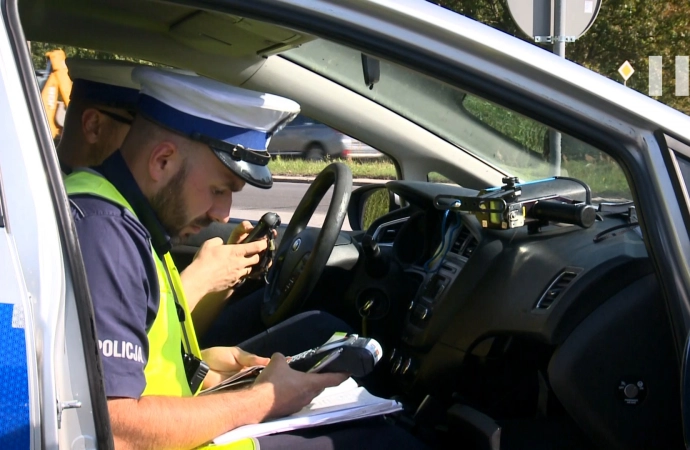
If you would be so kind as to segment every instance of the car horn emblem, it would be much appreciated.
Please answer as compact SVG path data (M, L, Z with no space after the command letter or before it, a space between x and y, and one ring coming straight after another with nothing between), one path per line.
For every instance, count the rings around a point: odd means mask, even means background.
M297 251L299 248L301 244L301 238L297 238L293 243L291 249L292 247L292 251Z

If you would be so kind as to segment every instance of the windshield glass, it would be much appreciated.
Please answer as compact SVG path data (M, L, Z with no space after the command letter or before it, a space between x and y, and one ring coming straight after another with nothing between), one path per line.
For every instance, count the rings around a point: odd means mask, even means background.
M458 151L466 151L509 174L526 181L546 178L554 175L554 169L549 162L551 132L549 127L502 107L466 93L450 85L392 63L380 60L380 80L371 89L364 83L361 52L324 40L316 40L284 53L284 57L336 82L398 113L458 147ZM575 177L587 183L592 189L593 197L614 200L632 198L627 182L620 166L602 151L572 137L561 134L561 175Z

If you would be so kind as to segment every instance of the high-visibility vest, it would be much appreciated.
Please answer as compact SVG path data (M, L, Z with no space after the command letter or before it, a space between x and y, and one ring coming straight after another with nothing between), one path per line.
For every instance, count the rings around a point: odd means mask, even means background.
M201 358L201 354L178 271L169 253L164 254L162 261L151 247L153 259L156 265L160 290L160 299L158 312L151 327L147 333L149 348L148 358L145 368L146 386L142 396L153 395L162 396L187 397L197 394L191 392L184 368L181 346L189 353ZM113 184L96 172L86 169L80 169L73 172L64 179L65 188L68 195L90 195L102 198L129 211L136 218L135 211ZM212 444L202 447L210 449L252 450L256 448L254 439L244 439L231 444L218 446ZM186 320L180 322L175 301L175 295L184 312ZM183 339L182 327L186 329L187 339ZM169 273L173 285L169 283L167 273Z

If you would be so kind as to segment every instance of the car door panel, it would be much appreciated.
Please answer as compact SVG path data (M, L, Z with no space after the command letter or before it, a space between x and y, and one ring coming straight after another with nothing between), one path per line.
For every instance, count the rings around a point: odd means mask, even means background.
M30 403L30 428L32 445L38 448L71 448L74 444L88 448L113 448L112 439L93 323L93 313L86 281L86 276L61 179L55 151L38 90L26 42L19 20L16 2L9 1L1 3L3 20L0 26L0 61L3 69L0 73L0 132L3 137L3 146L0 150L0 179L2 184L5 225L11 238L11 243L16 251L16 259L1 257L7 263L15 260L26 290L26 303L22 309L27 337L26 346ZM16 308L12 311L15 325L21 322Z

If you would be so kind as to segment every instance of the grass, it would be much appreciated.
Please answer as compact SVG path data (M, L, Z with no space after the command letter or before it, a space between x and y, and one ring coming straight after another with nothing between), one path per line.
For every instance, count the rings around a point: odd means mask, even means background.
M324 167L332 162L342 162L349 166L353 174L353 178L382 179L395 179L397 178L395 165L388 159L364 160L356 160L337 159L326 161L319 161L307 160L299 158L282 158L278 156L269 163L268 167L274 175L295 176L314 176L321 172Z
M582 161L570 161L563 166L568 172L568 176L585 181L590 187L595 197L632 199L632 195L627 181L619 165L612 161L601 161L593 163L589 163Z
M632 198L624 175L617 163L609 160L598 160L593 162L581 161L568 161L563 164L564 175L579 179L588 184L592 190L594 197L615 198ZM276 158L268 165L274 175L314 177L323 169L328 162L311 161L294 158ZM360 178L389 180L396 179L395 166L389 161L362 161L336 160L347 164L351 169L355 179ZM542 166L534 167L519 167L513 168L506 166L505 169L519 175L522 181L527 181L544 178L549 176ZM429 182L446 183L452 183L452 181L433 171L429 176Z
M462 100L462 108L478 120L514 142L520 150L510 157L491 161L511 174L520 177L521 181L531 181L550 177L551 172L547 154L549 150L549 128L538 122L481 99L468 95ZM594 197L632 199L627 181L620 166L602 151L568 135L562 134L561 148L563 176L569 176L581 180L589 185ZM354 178L387 179L396 179L396 168L388 158L382 160L342 160L351 168ZM315 176L325 167L325 162L297 159L277 158L268 165L275 175ZM433 172L428 175L428 181L446 183L451 181L437 173Z
M366 231L375 220L389 212L390 208L390 200L388 191L385 188L374 192L366 199L362 214L362 229Z

